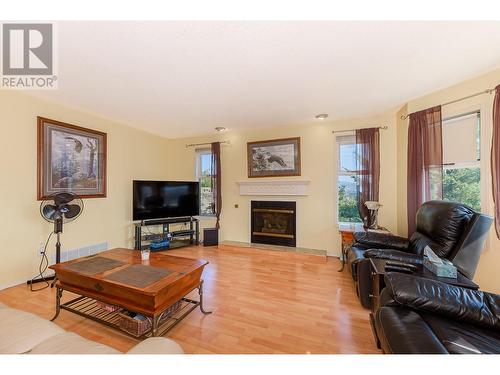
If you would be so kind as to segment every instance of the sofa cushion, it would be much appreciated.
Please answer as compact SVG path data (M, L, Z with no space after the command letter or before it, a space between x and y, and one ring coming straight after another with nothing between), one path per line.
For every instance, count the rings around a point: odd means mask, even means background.
M450 319L458 320L487 328L500 333L500 295L486 292L463 288L438 281L415 276L398 273L387 273L384 278L387 289L391 292L393 300L398 304L423 312L437 314Z
M8 307L0 302L0 354L120 354L120 352L110 347L84 338L74 333L67 332L55 324L36 315ZM184 354L183 350L175 341L161 337L145 339L129 351L130 354Z
M51 337L65 332L64 330L53 323L38 316L30 313L14 309L6 308L0 308L0 353L7 354L18 354L27 352L37 345Z
M184 352L181 346L174 341L170 339L162 337L153 337L145 340L141 342L126 353L129 354L183 354Z
M357 264L360 260L365 259L364 254L367 249L367 248L360 244L355 244L348 250L347 255L347 262L349 266L352 276L354 280L357 280Z
M470 220L475 213L472 209L464 205L453 202L441 201L428 201L423 204L417 212L416 222L417 226L416 231L410 238L410 246L413 253L422 256L425 246L429 245L432 249L439 257L446 258L453 250L455 246L460 240L464 233Z
M443 345L451 354L496 354L500 353L500 333L496 332L488 328L484 328L469 324L456 320L447 319L433 314L421 313L422 317Z
M366 232L355 232L353 236L356 243L365 245L370 248L396 249L398 250L407 251L409 246L409 242L407 238L401 237L386 233L382 233L365 231Z
M28 354L120 354L120 352L110 347L86 339L74 333L69 332L65 332L54 336L53 336L42 342L33 348Z
M392 249L369 249L364 254L365 258L371 258L384 259L406 263L413 264L423 264L423 257L421 256L410 253Z
M379 309L375 315L375 323L377 334L383 348L386 353L401 354L446 354L447 351L438 338L418 313L409 309L403 307L393 306L384 306Z

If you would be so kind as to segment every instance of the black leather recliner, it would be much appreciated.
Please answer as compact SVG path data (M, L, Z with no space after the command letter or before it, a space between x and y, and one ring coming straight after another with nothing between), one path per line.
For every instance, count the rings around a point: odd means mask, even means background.
M422 264L424 248L428 245L438 256L450 260L464 276L470 279L474 276L485 241L493 219L489 216L476 212L471 208L463 204L446 201L427 201L419 209L416 216L416 230L409 239L385 234L369 232L358 232L354 234L355 242L348 254L348 264L356 284L358 295L363 306L369 308L371 303L369 296L371 289L371 273L369 257L388 259L414 264Z
M385 353L406 354L435 354L439 353L468 354L500 354L500 295L463 288L432 280L399 273L388 273L385 277L386 286L380 296L381 306L374 316L375 330L381 347Z

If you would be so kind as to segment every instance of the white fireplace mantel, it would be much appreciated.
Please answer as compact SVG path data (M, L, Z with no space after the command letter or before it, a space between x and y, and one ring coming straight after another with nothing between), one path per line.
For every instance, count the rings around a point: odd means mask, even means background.
M280 196L305 196L309 195L308 188L311 180L303 179L288 180L282 179L263 180L259 179L260 180L252 180L238 181L240 195L257 195Z

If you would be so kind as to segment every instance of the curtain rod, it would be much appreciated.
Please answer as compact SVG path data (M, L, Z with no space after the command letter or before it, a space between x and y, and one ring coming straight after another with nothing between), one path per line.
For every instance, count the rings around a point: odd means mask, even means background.
M496 89L487 89L485 90L468 96L453 100L452 101L441 104L441 106L445 106L448 105L474 97L485 94L490 94L496 91L494 90ZM403 120L407 119L412 113L405 115L401 115L401 117L399 117Z
M352 129L350 130L334 130L333 129L332 134L335 133L351 132L359 129ZM388 126L378 126L380 127L376 127L376 128L384 130L388 129ZM361 128L364 129L366 128Z
M190 147L201 146L207 145L211 145L212 142L206 142L204 143L187 144L185 146L186 148ZM230 142L228 141L221 141L218 143L225 144L230 144Z

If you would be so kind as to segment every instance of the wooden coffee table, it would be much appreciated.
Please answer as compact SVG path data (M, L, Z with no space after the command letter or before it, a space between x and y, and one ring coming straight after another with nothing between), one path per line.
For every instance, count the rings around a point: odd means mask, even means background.
M208 262L204 260L190 259L151 252L149 261L141 261L140 251L118 248L95 255L57 264L49 267L55 271L57 279L56 288L56 312L52 320L57 318L61 310L66 310L123 331L119 327L120 311L105 311L98 302L109 304L131 312L140 313L150 321L151 330L137 337L143 338L164 335L198 306L203 314L211 314L203 308L203 287L202 272ZM61 298L63 291L73 292L81 296L61 305ZM195 300L186 297L191 291L198 289L199 299ZM170 307L180 301L180 308L171 316L165 317L172 312Z

